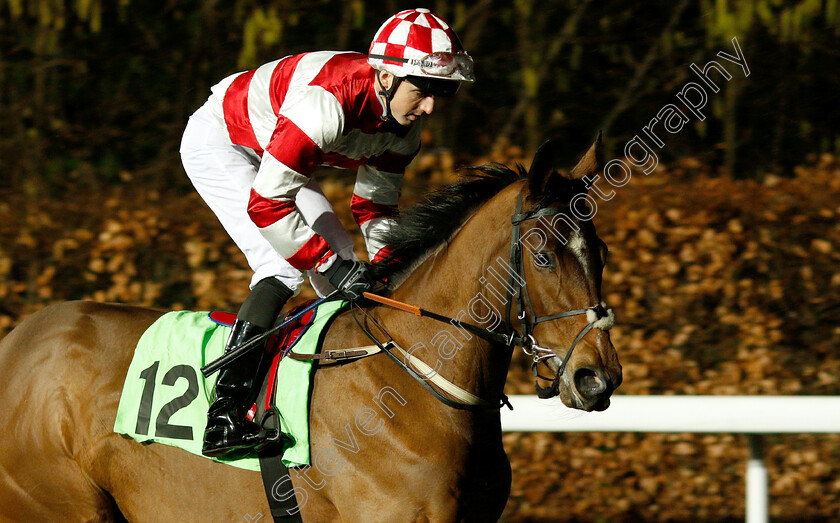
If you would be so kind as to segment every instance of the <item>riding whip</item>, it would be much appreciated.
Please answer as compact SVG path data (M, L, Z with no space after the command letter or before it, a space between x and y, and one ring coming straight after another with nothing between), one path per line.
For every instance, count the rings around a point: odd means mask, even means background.
M294 321L300 318L310 311L322 304L340 295L340 291L336 290L325 297L317 300L285 320L280 324L240 346L202 367L201 371L204 376L208 377L217 371L228 366L233 362L252 350L261 346L260 342Z

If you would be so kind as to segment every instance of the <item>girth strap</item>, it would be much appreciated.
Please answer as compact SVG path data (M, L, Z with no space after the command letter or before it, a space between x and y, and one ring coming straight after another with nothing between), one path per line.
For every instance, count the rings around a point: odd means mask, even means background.
M302 519L299 513L300 509L297 503L293 486L288 469L282 461L282 450L278 450L278 446L270 446L258 453L261 474L269 505L272 518L275 523L302 523Z

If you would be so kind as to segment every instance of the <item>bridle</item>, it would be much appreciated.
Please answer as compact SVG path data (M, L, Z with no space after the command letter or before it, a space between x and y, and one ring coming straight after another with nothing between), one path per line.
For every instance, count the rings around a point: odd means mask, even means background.
M422 316L458 326L493 344L509 347L521 347L524 353L532 358L532 369L535 376L552 382L551 387L543 388L535 381L535 388L539 397L544 399L558 396L560 380L576 346L593 328L609 331L614 319L612 311L603 303L581 309L576 309L545 316L537 316L528 293L524 270L521 230L521 224L525 221L558 214L566 210L568 206L539 208L522 213L523 192L519 191L514 213L511 218L512 228L511 236L510 265L513 272L509 274L505 307L505 333L501 333L422 309ZM553 378L546 378L538 374L537 365L559 357L550 349L539 345L534 336L534 329L538 324L579 315L586 315L589 322L578 334L567 351ZM377 346L436 397L447 405L457 408L472 410L477 406L455 402L444 397L429 386L426 381L389 351L386 345L381 342L356 318L360 328ZM511 320L515 302L518 309L517 318L521 326L521 333L516 330ZM381 332L388 334L372 317L368 316ZM477 408L497 408L499 407L482 405ZM504 396L500 403L508 404Z
M510 338L509 345L520 346L525 354L532 357L533 376L552 381L551 387L544 388L535 382L535 388L540 399L558 396L560 380L576 346L593 327L608 331L612 324L612 311L603 303L581 309L576 309L545 316L537 316L535 312L528 293L524 271L523 252L521 244L521 224L525 221L558 214L566 210L568 206L539 208L523 213L522 209L523 193L519 192L514 213L511 218L512 227L511 240L510 265L514 272L509 275L505 308L505 326ZM559 357L550 349L539 345L533 334L535 328L538 324L579 315L586 315L589 322L580 332L571 344L553 378L545 378L539 375L537 369L537 364ZM511 323L514 302L516 302L519 312L517 316L523 333L518 333Z

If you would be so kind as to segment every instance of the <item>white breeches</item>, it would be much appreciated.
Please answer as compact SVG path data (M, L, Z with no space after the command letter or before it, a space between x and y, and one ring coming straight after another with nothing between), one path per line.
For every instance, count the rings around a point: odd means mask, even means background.
M252 149L232 144L225 129L221 129L208 104L205 104L190 117L184 133L180 148L182 163L189 178L199 194L215 214L229 235L244 254L254 274L250 286L267 277L275 276L297 293L303 281L303 274L280 256L263 236L247 214L250 191L260 164L260 158ZM346 259L357 259L353 251L353 241L341 224L332 207L313 176L296 196L296 205L308 225L325 239L339 256ZM321 297L333 289L326 279L308 270L312 286Z

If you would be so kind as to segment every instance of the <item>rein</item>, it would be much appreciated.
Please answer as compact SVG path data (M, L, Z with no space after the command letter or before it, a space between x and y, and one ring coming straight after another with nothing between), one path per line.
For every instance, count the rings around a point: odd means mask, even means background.
M468 402L461 402L450 399L431 386L427 381L435 378L428 378L420 375L407 364L395 355L390 349L396 347L404 356L409 354L399 347L387 331L364 309L357 306L368 319L384 334L388 337L388 341L383 344L377 337L366 328L359 319L354 308L352 312L353 316L359 327L374 343L384 353L413 378L418 382L437 399L446 405L461 410L476 411L497 410L506 405L513 410L505 395L496 403L489 402L471 394L453 385L447 388L448 392L460 391L461 395L466 395L472 401ZM448 381L442 380L450 385Z

